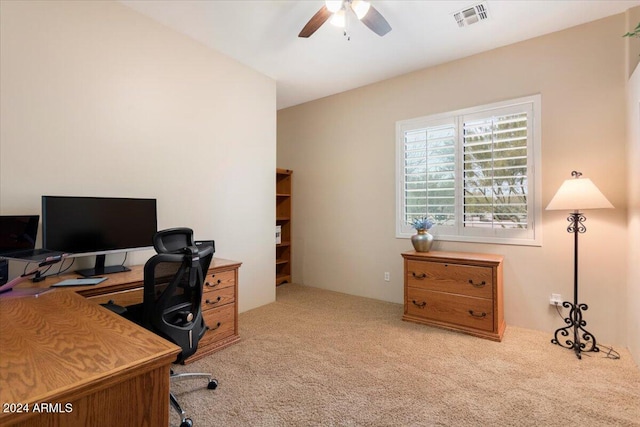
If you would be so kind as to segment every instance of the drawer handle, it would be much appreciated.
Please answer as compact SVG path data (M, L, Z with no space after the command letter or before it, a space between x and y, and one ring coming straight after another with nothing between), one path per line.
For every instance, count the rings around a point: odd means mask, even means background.
M477 288L478 288L482 287L486 285L486 282L484 280L480 283L473 283L475 282L471 279L469 279L468 283Z
M216 326L212 328L206 328L209 330L213 331L217 329L221 326L221 322L217 322Z
M213 284L207 281L206 283L205 281L205 286L208 287L214 287L218 286L221 282L220 278L219 280L218 278L217 282L213 283Z
M483 318L487 316L487 313L483 312L480 314L475 313L473 310L469 310L469 314L474 317L479 318Z
M412 300L412 303L417 306L417 307L421 309L425 307L426 305L426 301L421 301L423 302L419 303L415 300Z
M208 299L205 300L205 303L208 304L212 305L216 304L221 301L221 297L219 295L215 301L212 301Z
M412 272L413 279L414 278L420 280L421 280L427 277L428 276L424 273L417 274L414 272Z

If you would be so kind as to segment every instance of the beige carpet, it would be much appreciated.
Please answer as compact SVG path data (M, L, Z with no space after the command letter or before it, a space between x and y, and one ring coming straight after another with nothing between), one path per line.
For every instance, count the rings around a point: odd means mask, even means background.
M211 371L219 382L218 390L210 391L197 381L175 383L173 390L197 426L640 426L640 372L626 349L616 348L622 357L618 360L609 359L602 353L587 353L580 362L573 352L550 343L551 334L508 326L502 344L436 328L401 321L403 306L287 283L277 288L277 302L242 314L239 318L241 342L190 365L176 367L175 371ZM172 425L178 425L177 415L172 411Z

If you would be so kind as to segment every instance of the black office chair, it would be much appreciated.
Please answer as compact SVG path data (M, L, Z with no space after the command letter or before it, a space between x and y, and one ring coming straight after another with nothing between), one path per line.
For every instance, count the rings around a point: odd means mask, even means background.
M188 357L196 352L199 340L207 330L202 314L201 305L204 278L213 257L213 247L198 248L194 242L193 231L188 228L174 228L157 232L153 238L153 245L158 253L149 259L144 266L144 290L143 303L127 307L122 315L181 347L181 351L174 363L181 363ZM175 374L171 370L171 380L202 378L208 378L208 389L215 389L218 384L211 374L201 373L189 373ZM170 401L173 408L180 414L181 422L180 427L190 427L194 424L186 415L174 395L170 392Z

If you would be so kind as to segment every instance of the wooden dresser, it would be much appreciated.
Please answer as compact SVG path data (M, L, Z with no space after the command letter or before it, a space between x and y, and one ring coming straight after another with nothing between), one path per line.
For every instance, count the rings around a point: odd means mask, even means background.
M223 259L214 257L212 261L204 283L202 307L205 322L209 329L199 343L197 352L184 362L189 363L221 349L225 348L239 341L238 326L238 272L241 262ZM143 265L129 266L131 271L106 275L107 280L97 285L58 289L72 290L97 304L102 304L112 301L116 304L126 306L141 303L143 296ZM62 280L77 278L77 274L71 273L55 277L51 277L39 283L26 282L22 287L48 287Z
M410 251L402 253L404 260L404 311L403 320L450 329L501 342L506 325L503 312L503 255L454 252L420 252Z

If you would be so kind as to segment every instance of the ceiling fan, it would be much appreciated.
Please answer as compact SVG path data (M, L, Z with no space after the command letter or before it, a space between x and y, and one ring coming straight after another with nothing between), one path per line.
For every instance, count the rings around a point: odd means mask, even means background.
M301 31L297 37L308 38L315 32L331 17L331 24L344 28L347 22L347 14L354 13L358 19L379 36L383 36L391 31L391 27L384 17L371 5L369 1L359 0L327 0L317 13L310 19Z

